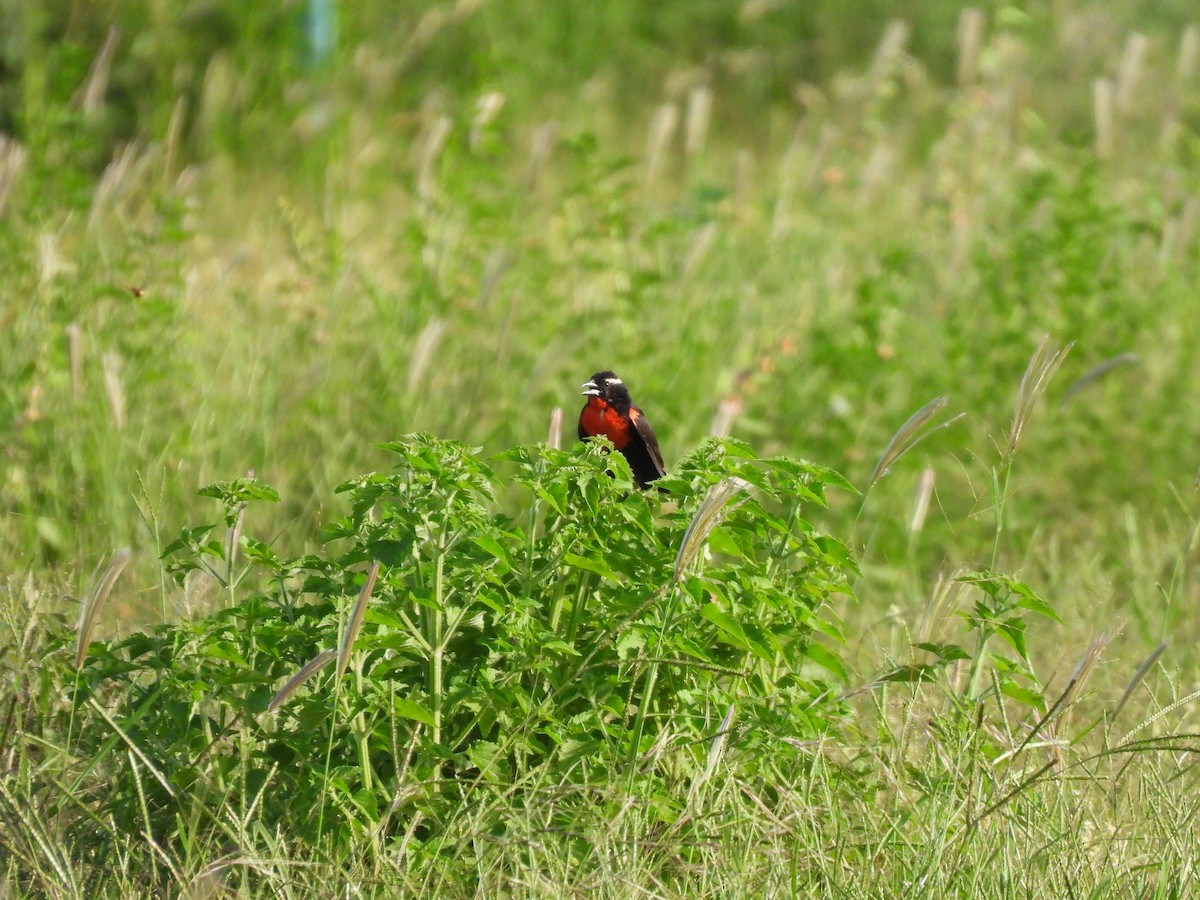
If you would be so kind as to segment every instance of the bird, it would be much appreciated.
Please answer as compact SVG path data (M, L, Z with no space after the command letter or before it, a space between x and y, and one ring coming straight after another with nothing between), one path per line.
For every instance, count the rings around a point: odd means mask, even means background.
M639 487L645 489L655 480L666 474L663 458L654 432L641 409L632 403L630 392L622 380L612 371L605 370L596 373L584 384L582 394L588 398L579 416L578 433L581 441L602 435L608 438L616 449L624 455Z

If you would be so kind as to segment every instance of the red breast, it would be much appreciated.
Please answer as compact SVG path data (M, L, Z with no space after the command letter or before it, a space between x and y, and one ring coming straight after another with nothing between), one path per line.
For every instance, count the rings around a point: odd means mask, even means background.
M585 431L591 436L605 435L618 450L624 449L630 442L631 438L630 432L631 424L628 418L622 416L599 397L591 396L581 415L581 422Z

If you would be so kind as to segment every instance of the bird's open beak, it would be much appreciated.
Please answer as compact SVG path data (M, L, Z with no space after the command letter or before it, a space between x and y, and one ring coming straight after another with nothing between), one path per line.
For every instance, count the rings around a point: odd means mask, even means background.
M592 380L581 385L585 389L582 393L582 395L593 396L600 396L600 391L597 385Z

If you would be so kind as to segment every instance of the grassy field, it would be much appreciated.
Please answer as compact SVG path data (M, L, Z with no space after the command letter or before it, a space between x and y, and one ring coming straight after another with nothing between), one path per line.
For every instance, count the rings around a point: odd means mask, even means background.
M450 2L248 5L45 1L0 4L14 23L0 53L0 896L403 896L1189 896L1197 876L1198 503L1200 364L1200 21L1189 3L987 3L964 11L940 2ZM656 427L671 476L661 497L604 477L605 458L572 445L580 382L604 367L619 371ZM543 444L561 407L563 453Z

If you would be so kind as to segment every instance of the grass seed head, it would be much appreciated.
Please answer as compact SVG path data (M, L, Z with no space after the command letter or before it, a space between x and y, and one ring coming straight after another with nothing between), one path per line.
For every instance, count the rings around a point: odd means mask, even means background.
M99 578L94 577L90 586L81 603L80 614L76 630L76 651L74 663L76 669L81 667L89 647L100 612L111 593L113 587L129 560L131 553L130 548L122 548L115 553Z
M339 650L336 673L339 678L347 667L354 643L361 629L367 606L374 588L380 567L379 561L375 561L368 572L366 579L351 613L345 629Z
M747 492L751 486L745 479L730 477L712 486L694 515L683 537L675 563L674 572L675 581L680 581L693 564L699 557L708 537L730 510L729 504L738 494Z

